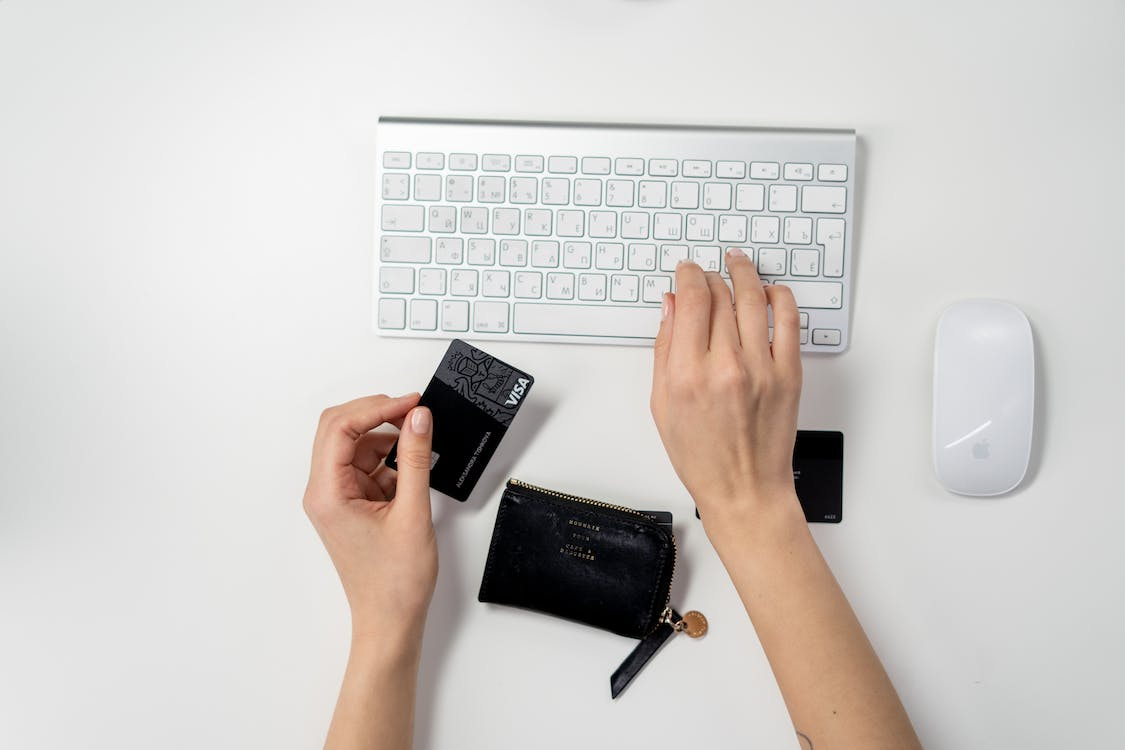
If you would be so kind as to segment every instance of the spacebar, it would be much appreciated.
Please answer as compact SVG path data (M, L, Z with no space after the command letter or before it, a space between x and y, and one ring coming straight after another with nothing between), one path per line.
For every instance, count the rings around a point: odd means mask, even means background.
M626 307L620 306L517 303L513 306L513 333L529 334L655 339L661 320L661 310L659 306L649 307Z

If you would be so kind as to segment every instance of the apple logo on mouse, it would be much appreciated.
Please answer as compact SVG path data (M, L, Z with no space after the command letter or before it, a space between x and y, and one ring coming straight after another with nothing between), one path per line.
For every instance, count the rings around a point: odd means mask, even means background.
M972 454L975 459L988 459L990 456L990 446L987 438L974 444L972 450Z

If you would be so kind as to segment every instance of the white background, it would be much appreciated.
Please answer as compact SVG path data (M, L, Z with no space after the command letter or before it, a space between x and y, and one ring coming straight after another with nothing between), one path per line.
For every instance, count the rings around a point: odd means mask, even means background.
M537 2L7 2L0 4L0 740L4 748L311 748L322 741L346 657L348 616L334 571L300 508L313 429L321 408L362 394L422 389L445 346L439 341L379 340L369 328L375 121L381 114L690 123L854 127L860 137L852 348L840 357L807 358L800 426L846 433L845 522L813 530L895 682L925 744L939 749L1113 746L1123 685L1121 499L1123 210L1125 202L1125 11L1119 2L885 4L613 1ZM647 412L649 349L496 343L489 349L538 376L533 394L471 503L435 502L443 568L426 636L417 730L419 748L794 747L793 731L755 636L662 451ZM607 678L634 642L539 615L484 607L475 600L502 478L507 476L676 514L682 560L672 601L707 613L713 630L703 641L674 640L619 701L610 703ZM929 454L931 350L937 315L950 301L978 295L1010 300L1027 312L1035 331L1040 392L1033 466L1024 488L999 500L970 500L945 494L934 481Z

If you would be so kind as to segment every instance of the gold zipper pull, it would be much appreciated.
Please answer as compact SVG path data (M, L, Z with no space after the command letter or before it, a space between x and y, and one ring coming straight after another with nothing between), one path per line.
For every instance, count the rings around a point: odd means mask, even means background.
M692 638L699 638L705 635L708 629L708 621L702 613L694 610L689 611L681 616L678 620L674 619L676 613L670 608L666 608L662 620L671 624L677 633L682 632Z

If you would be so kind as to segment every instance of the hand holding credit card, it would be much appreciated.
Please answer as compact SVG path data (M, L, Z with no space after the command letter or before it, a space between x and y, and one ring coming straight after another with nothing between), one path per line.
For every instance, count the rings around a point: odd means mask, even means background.
M418 403L430 409L433 415L433 437L430 482L432 488L463 502L468 498L531 388L535 378L456 338L451 343ZM386 466L397 469L397 441L385 459Z

